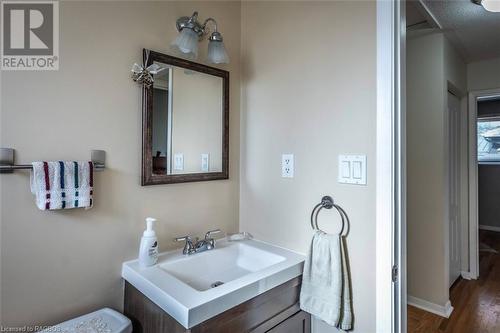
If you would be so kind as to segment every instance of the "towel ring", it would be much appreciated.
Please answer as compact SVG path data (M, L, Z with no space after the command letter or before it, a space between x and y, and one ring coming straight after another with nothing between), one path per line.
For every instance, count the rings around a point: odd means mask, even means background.
M341 218L342 226L338 236L346 236L349 230L347 228L344 235L344 232L346 221L349 228L349 219L346 213L343 208L336 204L334 202L331 196L323 196L321 202L314 207L311 214L311 226L313 230L317 230L322 231L318 225L318 215L322 208L328 209L335 208L338 212Z

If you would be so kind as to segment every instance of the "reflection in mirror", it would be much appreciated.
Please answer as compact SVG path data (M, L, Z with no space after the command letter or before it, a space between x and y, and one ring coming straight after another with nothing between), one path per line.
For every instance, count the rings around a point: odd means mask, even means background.
M166 64L155 62L165 69L159 72L155 77L153 88L153 115L152 141L153 174L167 174L165 175L217 172L222 172L223 96L223 81L220 77Z
M144 61L148 67L153 64L159 65L161 69L154 74L153 86L143 86L143 129L142 174L141 185L148 185L228 179L229 175L229 72L223 70L149 50L143 50Z
M166 69L159 72L155 77L153 88L153 139L152 145L153 167L153 174L167 174L167 155L171 155L168 152L168 120L169 98L169 76L171 72L167 66L163 65L161 66Z
M175 160L176 156L183 155L183 164L174 163L172 173L181 174L203 172L222 172L222 78L182 68L174 67L172 76L173 88L172 113L172 141L171 150Z

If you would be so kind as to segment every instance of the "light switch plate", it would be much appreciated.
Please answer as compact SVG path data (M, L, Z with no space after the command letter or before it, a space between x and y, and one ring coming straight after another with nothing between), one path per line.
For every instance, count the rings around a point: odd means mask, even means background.
M210 161L208 152L203 154L201 154L201 171L205 172L209 172L209 165Z
M174 155L174 170L180 171L184 170L184 158L182 153L177 153L175 154Z
M363 167L362 162L358 161L354 161L353 163L352 161L352 178L355 179L362 179Z
M282 169L282 177L285 178L293 178L294 176L294 155L292 154L282 154L282 165L281 163Z
M341 177L344 178L350 178L351 176L351 162L349 161L343 161L341 162L340 163L341 173Z
M338 160L338 183L349 184L366 185L367 183L366 155L339 155Z

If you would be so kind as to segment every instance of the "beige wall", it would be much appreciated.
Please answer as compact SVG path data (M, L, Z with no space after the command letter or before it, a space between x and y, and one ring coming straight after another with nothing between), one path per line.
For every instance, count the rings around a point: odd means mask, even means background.
M487 60L471 63L467 65L467 71L468 89L471 91L475 90L498 89L500 88L500 58L496 58Z
M331 194L350 216L351 228L348 243L351 267L356 332L375 332L375 220L376 18L375 2L243 2L196 2L75 2L61 2L61 66L58 72L20 72L2 73L0 146L16 148L18 162L46 159L85 159L93 148L107 150L107 170L96 176L95 207L89 211L40 212L35 207L29 188L28 173L21 172L1 177L1 312L3 325L50 324L104 306L121 308L122 292L120 269L122 261L136 257L144 216L154 216L160 219L157 228L161 251L177 246L170 241L174 236L204 231L216 227L230 232L239 229L249 231L259 238L305 253L312 234L309 224L309 212L323 194ZM222 67L231 71L230 181L140 187L141 94L139 86L130 80L130 65L140 61L143 47L168 53L168 45L175 35L174 22L178 16L191 14L196 8L203 17L213 16L217 18L232 60L231 65ZM337 155L345 153L368 154L368 186L353 186L337 184ZM295 179L280 178L281 153L292 152L296 157ZM334 232L339 219L330 212L323 212L320 223L325 231ZM335 330L319 322L314 322L315 332L331 332ZM240 90L240 37L243 78ZM203 42L200 59L204 57L207 44ZM243 115L240 123L240 91Z
M172 242L174 236L203 232L217 227L230 232L238 230L239 174L239 102L240 2L116 2L60 2L60 70L52 72L3 72L1 80L1 146L16 148L18 162L25 163L35 160L87 159L91 149L104 149L107 153L107 170L96 175L95 207L90 211L78 210L54 212L37 211L29 189L29 174L23 171L1 176L1 296L3 325L48 324L62 321L72 316L104 306L120 308L122 303L121 262L136 257L146 215L158 217L157 231L161 250L181 246ZM141 88L129 78L131 64L142 61L142 47L168 53L170 43L176 35L174 22L177 17L190 14L198 9L202 18L213 16L217 18L232 60L231 65L222 67L231 72L231 123L230 180L222 181L140 187L141 137ZM206 51L206 40L201 46L200 58L203 62Z
M447 151L447 98L448 82L464 94L466 90L466 79L465 64L441 33L435 33L408 39L407 44L407 257L408 295L443 306L449 300L448 281L449 272L448 261L448 203L447 194L448 190Z
M255 237L306 253L312 234L308 216L322 195L329 194L346 210L351 219L351 230L348 241L352 278L355 320L355 332L375 333L375 166L376 107L376 2L293 2L243 2L242 7L242 85L240 229L253 233ZM368 186L340 185L337 181L337 156L344 153L368 154ZM281 153L295 153L295 179L281 179ZM319 225L327 231L334 232L339 225L338 217L329 211L321 213ZM337 330L315 321L315 332L333 332Z

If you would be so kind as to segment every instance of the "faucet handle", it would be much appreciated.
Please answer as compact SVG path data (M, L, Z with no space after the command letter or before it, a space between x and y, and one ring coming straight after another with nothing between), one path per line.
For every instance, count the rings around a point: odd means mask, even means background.
M187 235L185 236L174 238L174 240L178 242L182 241L186 241L187 245L188 243L192 243L193 241L194 240L194 242L196 242L200 239L197 237L194 238L194 239L191 236Z
M216 230L211 230L209 231L205 234L205 238L206 240L209 239L212 234L216 234L221 232L221 230L219 229L214 229Z
M183 254L191 254L194 249L193 241L192 240L191 236L187 235L186 236L174 238L174 240L178 242L183 241L185 241L185 244L183 250ZM198 240L198 238L196 238L195 241L196 243Z
M191 236L187 235L186 236L178 237L174 238L174 239L176 242L185 241L187 242L192 240Z

